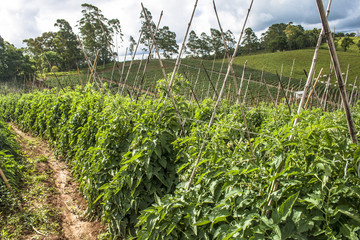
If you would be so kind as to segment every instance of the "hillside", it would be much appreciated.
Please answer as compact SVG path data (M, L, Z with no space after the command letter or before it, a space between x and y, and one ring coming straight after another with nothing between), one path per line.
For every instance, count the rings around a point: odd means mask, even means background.
M306 80L304 70L309 71L314 51L313 49L302 49L304 50L289 51L251 55L245 55L237 57L234 62L234 67L237 77L237 86L239 87L245 59L247 62L247 67L245 73L245 80L242 87L241 98L245 98L244 102L251 105L258 104L259 101L270 101L271 98L280 100L283 96L282 90L279 97L278 83L279 84L276 74L276 70L280 75L282 64L283 70L282 84L286 90L301 91L303 88ZM112 63L97 68L97 77L108 83L112 92L122 91L123 85L118 86L119 82L123 83L129 70L125 91L129 89L130 94L135 98L139 90L155 92L156 80L164 78L158 59L153 59L148 62L143 80L142 78L146 62L138 60L131 65L130 60L124 63L120 62L117 67ZM209 60L187 58L182 60L179 73L183 75L191 88L195 88L195 93L199 100L216 97L213 88L219 93L227 68L226 60L223 65L223 59ZM345 75L348 64L350 68L347 85L349 96L356 76L360 75L360 66L356 63L360 62L360 54L353 51L344 52L339 50L338 53L342 66L342 71ZM78 85L81 78L84 86L88 82L90 75L90 70L85 70L79 77L75 71L72 76L67 74L58 78L64 86L71 86ZM325 45L323 45L319 52L316 70L316 76L322 67L324 68L322 75L328 75L330 66L330 58ZM234 102L236 96L233 78L229 78L225 88L224 98ZM174 67L175 59L165 60L164 58L163 63L166 74L172 73ZM340 99L336 86L332 86L330 90L331 101L339 103ZM323 77L316 87L317 93L320 98L324 95L325 84L321 82L327 80ZM57 80L52 76L44 82L46 87L51 87L58 86ZM192 95L189 87L182 90L188 98ZM291 71L292 63L295 58L294 69L290 84L288 83ZM260 84L263 66L264 68L263 82ZM336 78L332 78L332 83L336 84ZM268 89L263 86L266 81ZM212 84L208 81L210 77Z
M293 72L293 77L298 79L302 78L305 79L303 68L308 72L310 68L314 51L313 49L301 49L303 50L285 51L283 52L267 53L256 55L241 56L236 58L235 63L243 65L246 59L247 61L247 65L251 68L261 70L263 66L266 72L272 72L278 71L280 73L282 63L283 65L283 75L289 78L293 61L295 59L294 71ZM356 76L360 76L360 64L356 64L360 62L360 53L350 51L346 52L342 51L338 51L339 60L342 66L342 72L346 73L348 64L350 65L350 69L348 79L348 83L353 83ZM330 62L331 60L328 51L325 46L320 49L316 66L317 72L322 68L324 68L323 73L328 75L330 68ZM336 80L335 78L332 80L333 84Z

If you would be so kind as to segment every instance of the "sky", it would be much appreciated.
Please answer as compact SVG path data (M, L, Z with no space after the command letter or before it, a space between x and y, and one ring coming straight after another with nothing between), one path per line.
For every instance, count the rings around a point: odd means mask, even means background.
M0 35L7 41L18 47L26 46L21 41L30 38L34 38L48 31L58 31L54 24L57 19L66 19L71 25L76 33L77 31L76 23L82 16L81 12L83 3L88 3L97 6L108 19L116 18L120 20L124 38L123 42L118 41L118 50L121 56L127 46L129 37L133 35L136 40L140 27L140 20L141 2L151 11L154 21L157 22L160 12L164 11L161 26L169 26L170 30L177 34L177 42L181 44L196 0L65 0L1 0L0 15ZM300 24L306 29L321 28L321 23L315 0L254 0L247 26L252 28L258 36L274 23L289 23ZM360 0L333 0L329 20L330 27L337 32L355 32L360 34ZM215 0L220 20L224 30L230 30L235 34L236 40L240 34L244 19L251 0ZM209 34L211 28L218 28L218 26L214 12L212 0L199 0L191 28L199 35L202 31ZM327 7L328 0L324 0L324 6Z

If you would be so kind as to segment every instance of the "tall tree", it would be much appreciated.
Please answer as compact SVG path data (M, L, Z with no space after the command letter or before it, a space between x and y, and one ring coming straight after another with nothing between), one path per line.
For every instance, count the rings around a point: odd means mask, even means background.
M17 77L21 77L25 76L26 77L31 74L35 73L35 69L34 62L26 55L24 55L23 50L17 48L13 45L6 41L0 36L0 80L2 81L11 80Z
M244 44L244 49L247 53L251 53L253 51L257 50L259 46L259 41L254 31L250 28L246 28L245 31L244 39L242 42L243 46Z
M118 36L121 41L123 35L121 31L120 21L117 19L108 19L103 15L101 10L95 6L87 3L81 5L83 8L82 12L83 16L78 22L80 33L81 39L83 43L85 49L90 57L95 58L97 52L99 49L99 53L98 60L100 62L106 62L110 61L113 54L113 50L111 49L114 45L114 38Z
M176 41L176 35L174 32L170 31L168 26L165 26L160 29L159 30L156 35L156 42L159 48L162 52L163 56L166 58L171 58L172 55L178 53L178 49L179 47Z
M200 55L200 51L199 53L200 47L200 40L195 31L193 29L189 34L189 36L188 41L186 45L187 49L187 53L193 53L191 54L195 57L199 57Z
M265 47L268 51L274 52L278 50L282 51L287 49L287 39L286 35L284 31L288 25L283 23L278 23L280 24L275 24L271 25L265 33L263 39Z
M59 56L56 59L60 60L61 58L60 53L59 55L60 50L59 51L54 43L55 41L56 43L57 34L54 32L44 32L41 36L37 37L34 39L32 38L23 40L24 44L25 42L27 46L26 50L34 61L36 66L36 69L42 72L45 71L45 72L49 72L50 71L52 66L49 65L46 60L44 56L45 52L52 52L51 55L58 54ZM56 62L57 67L59 63L60 62ZM55 64L55 62L52 63Z
M129 53L132 55L133 54L135 49L136 43L135 38L134 40L133 36L130 36L129 40L130 42L129 49Z
M300 41L305 39L302 38L303 33L298 26L292 25L293 24L288 24L285 29L284 32L287 38L288 49L292 50L302 48L304 44L305 43ZM298 40L298 38L301 38L301 40Z
M343 38L341 42L341 46L346 53L347 49L351 46L349 45L355 44L355 43L352 38L349 37L351 36L347 36Z
M212 28L210 30L211 39L210 37L210 43L212 50L217 57L221 56L224 52L224 46L222 36L220 31L216 29Z
M66 70L75 69L77 65L83 58L76 36L72 29L71 25L64 19L58 19L54 25L54 26L59 27L59 31L56 33L57 35L54 40L54 44L59 54L63 60L62 65L62 69Z
M153 42L150 30L155 34L155 37L156 42L157 46L162 53L165 58L170 58L174 54L178 53L178 45L176 41L176 33L171 31L167 25L161 28L155 33L156 29L156 26L153 20L151 12L145 7L145 10L150 27L149 29L143 10L140 14L141 26L142 36L140 42L142 44L146 47L142 49L145 51L149 49Z

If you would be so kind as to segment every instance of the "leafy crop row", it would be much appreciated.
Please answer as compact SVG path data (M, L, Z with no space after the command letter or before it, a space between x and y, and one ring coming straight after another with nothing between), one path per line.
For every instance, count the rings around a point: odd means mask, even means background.
M182 131L172 105L164 92L160 92L160 98L149 100L143 97L137 103L127 98L100 93L87 86L85 91L79 89L56 93L52 90L21 95L8 95L0 98L0 109L8 120L12 120L22 128L47 138L70 165L88 202L88 213L99 214L109 225L110 234L115 238L134 237L141 239L325 239L356 239L360 237L360 207L358 203L360 199L359 177L354 166L360 152L357 146L351 144L348 136L344 114L340 111L325 114L322 110L306 111L299 116L291 116L285 106L278 106L277 111L265 105L246 111L246 115L254 149L255 160L250 153L239 107L223 102L212 127L208 126L214 103L210 100L204 100L199 108L193 103L189 108L189 102L182 97L176 96L177 107L184 123L185 135ZM195 166L197 169L193 183L188 189L188 181ZM194 165L204 140L206 144L198 164ZM360 124L359 107L355 107L354 121ZM296 128L292 128L292 123L295 117L302 119ZM280 181L279 188L272 192L274 180ZM273 199L275 204L268 206L269 199ZM265 214L270 211L269 219Z
M3 120L0 120L0 166L7 180L11 186L14 191L18 192L22 179L22 174L24 166L24 160L21 156L19 150L19 146L14 137L14 136L7 125ZM0 177L0 212L6 213L10 210L14 209L18 205L17 200L15 197L6 186L4 180Z

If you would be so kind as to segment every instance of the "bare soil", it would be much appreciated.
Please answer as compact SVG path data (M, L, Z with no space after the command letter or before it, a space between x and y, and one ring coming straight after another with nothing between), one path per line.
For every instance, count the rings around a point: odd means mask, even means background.
M57 210L58 215L57 217L60 223L61 229L59 233L49 236L44 236L40 239L58 239L81 240L90 240L97 239L99 234L105 231L105 227L98 221L91 221L83 217L87 204L83 197L78 190L78 185L74 180L65 162L57 159L55 156L54 152L44 140L32 136L19 130L16 126L12 124L11 127L14 133L18 136L18 140L22 148L22 150L27 157L35 159L38 158L44 159L38 163L36 169L40 173L46 173L49 177L45 183L55 191L47 193L47 203ZM25 239L33 239L35 233L30 233Z

